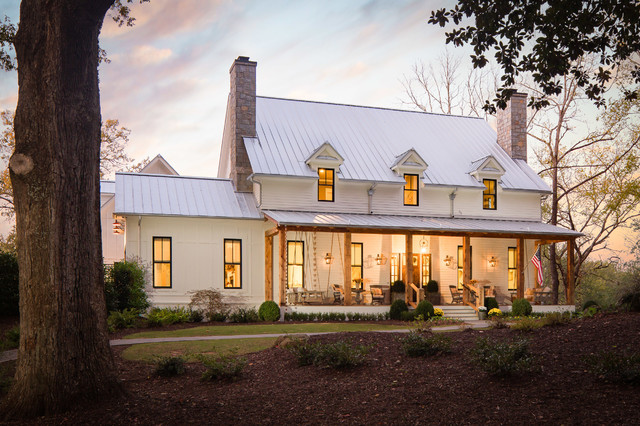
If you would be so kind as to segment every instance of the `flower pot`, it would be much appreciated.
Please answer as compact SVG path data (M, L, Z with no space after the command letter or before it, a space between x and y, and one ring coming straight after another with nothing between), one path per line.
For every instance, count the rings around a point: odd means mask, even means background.
M479 320L486 320L487 318L487 312L485 311L478 311L478 316Z

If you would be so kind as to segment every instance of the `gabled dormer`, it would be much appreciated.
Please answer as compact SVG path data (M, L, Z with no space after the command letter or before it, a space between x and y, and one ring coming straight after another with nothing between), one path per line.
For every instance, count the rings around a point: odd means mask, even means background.
M422 175L425 170L427 169L428 165L424 159L412 148L396 157L396 159L390 168L399 176L402 176L406 174L413 174Z
M502 166L491 154L482 158L471 163L469 174L481 183L485 179L492 179L499 181L506 171Z
M329 142L325 142L314 151L311 154L304 162L313 170L317 172L320 169L334 169L336 173L339 172L339 168L345 160Z

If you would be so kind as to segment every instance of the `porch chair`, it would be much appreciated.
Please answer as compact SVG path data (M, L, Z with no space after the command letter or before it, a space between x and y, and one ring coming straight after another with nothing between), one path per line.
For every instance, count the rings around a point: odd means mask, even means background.
M455 285L451 285L449 286L452 298L452 303L462 303L463 300L462 293Z
M371 297L371 303L372 305L377 304L384 304L385 300L385 295L382 286L375 285L371 285L370 287Z
M344 300L344 292L341 286L342 285L334 284L330 284L331 291L333 292L333 296L334 298L333 303L336 304L342 304Z

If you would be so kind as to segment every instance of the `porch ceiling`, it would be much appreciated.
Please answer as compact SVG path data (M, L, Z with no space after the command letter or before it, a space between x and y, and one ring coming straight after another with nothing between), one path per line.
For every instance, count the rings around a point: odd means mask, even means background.
M385 233L419 233L455 236L509 237L571 239L581 236L581 233L552 225L538 222L483 219L449 218L414 216L354 214L269 210L263 210L263 214L280 226L286 226L290 228L300 228L338 232Z

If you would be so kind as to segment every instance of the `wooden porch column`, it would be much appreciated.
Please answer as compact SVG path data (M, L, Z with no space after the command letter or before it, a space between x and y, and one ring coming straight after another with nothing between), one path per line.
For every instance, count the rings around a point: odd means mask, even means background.
M471 251L470 236L464 236L463 239L463 283L469 284L471 277ZM466 304L469 302L469 291L463 288L463 303Z
M406 267L405 296L405 301L408 305L410 296L410 286L413 282L413 241L412 234L407 234L405 238Z
M279 227L279 272L280 284L279 288L280 298L280 305L285 307L286 303L286 297L287 275L287 260L286 227Z
M574 266L575 239L572 238L567 241L567 284L566 288L567 304L571 305L575 304L575 300L574 291L575 287Z
M524 298L524 287L525 283L524 268L524 261L525 253L524 255L525 242L524 238L518 238L517 243L517 263L516 278L517 298Z
M346 232L344 235L344 257L343 261L344 269L344 303L346 306L351 305L351 281L352 276L351 269L352 262L351 257L351 241L352 241L350 232Z
M265 301L273 301L273 235L269 236L265 236Z

